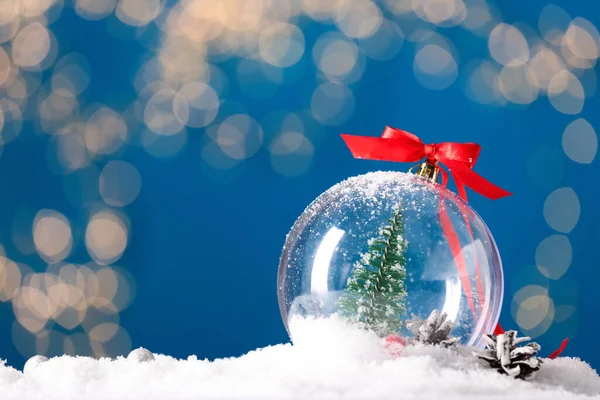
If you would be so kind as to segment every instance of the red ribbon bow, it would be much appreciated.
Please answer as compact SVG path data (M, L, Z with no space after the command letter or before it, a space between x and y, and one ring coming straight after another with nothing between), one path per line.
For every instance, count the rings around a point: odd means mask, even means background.
M349 135L345 134L341 135L355 158L399 162L418 162L424 158L433 163L437 162L446 166L455 181L459 195L466 200L467 198L465 186L491 199L498 199L512 194L511 193L491 183L476 173L472 169L475 164L480 152L480 145L473 143L459 143L445 142L438 144L425 144L415 135L408 132L387 126L381 138ZM447 182L446 172L442 170L444 187Z

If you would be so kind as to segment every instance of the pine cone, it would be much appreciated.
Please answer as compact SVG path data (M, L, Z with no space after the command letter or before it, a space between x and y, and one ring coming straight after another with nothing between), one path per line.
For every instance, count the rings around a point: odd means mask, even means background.
M432 311L432 312L426 320L420 320L413 314L412 319L406 322L406 326L415 336L414 341L430 345L439 345L447 348L455 345L461 338L451 337L450 335L453 325L452 321L446 319L447 315L445 312L440 315L440 313L437 309Z
M525 337L517 338L517 332L513 330L497 336L491 335L484 335L487 345L485 350L481 352L474 352L475 356L488 362L490 366L499 372L517 378L526 380L532 378L540 368L542 361L536 356L541 347L538 343L533 342L519 348L518 344L531 340L531 337Z

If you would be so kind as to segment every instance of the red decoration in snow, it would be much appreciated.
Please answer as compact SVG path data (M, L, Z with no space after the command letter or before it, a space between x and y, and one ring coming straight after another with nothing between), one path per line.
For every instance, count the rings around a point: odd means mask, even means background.
M385 338L385 347L391 355L396 356L400 356L403 348L406 347L407 343L405 339L401 336L397 335L390 335Z
M565 338L562 342L559 348L550 354L548 358L550 359L554 359L558 357L564 350L565 349L567 344L568 344L568 338Z

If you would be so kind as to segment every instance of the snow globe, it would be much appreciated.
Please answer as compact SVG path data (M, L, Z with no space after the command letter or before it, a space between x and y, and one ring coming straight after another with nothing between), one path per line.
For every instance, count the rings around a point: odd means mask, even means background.
M434 313L445 314L452 327L452 336L459 338L461 344L477 347L483 345L483 335L494 331L500 314L503 292L503 276L500 256L491 233L479 215L460 197L435 182L437 170L429 168L425 162L416 174L393 172L375 172L351 178L332 187L316 199L297 220L287 237L278 269L278 300L283 321L293 342L295 333L291 320L311 318L339 318L375 331L381 337L392 335L410 337L409 322L415 318L425 320Z

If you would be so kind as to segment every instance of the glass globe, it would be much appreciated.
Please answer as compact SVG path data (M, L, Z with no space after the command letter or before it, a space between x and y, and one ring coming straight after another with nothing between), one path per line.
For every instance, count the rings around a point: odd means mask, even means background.
M287 238L280 261L278 273L278 295L281 314L289 334L294 339L293 324L289 322L295 318L340 316L382 332L382 336L390 334L411 338L405 322L415 317L424 320L435 310L445 313L453 323L452 336L459 337L463 345L482 346L482 334L492 333L498 320L503 297L503 277L500 255L490 231L476 212L458 196L440 185L419 176L396 172L375 172L351 178L334 186L316 199L297 220Z

